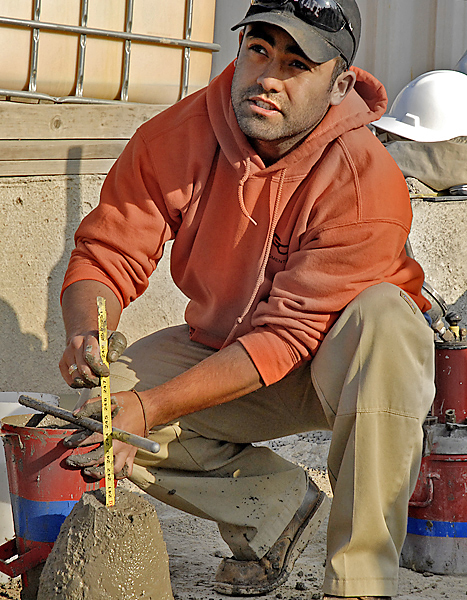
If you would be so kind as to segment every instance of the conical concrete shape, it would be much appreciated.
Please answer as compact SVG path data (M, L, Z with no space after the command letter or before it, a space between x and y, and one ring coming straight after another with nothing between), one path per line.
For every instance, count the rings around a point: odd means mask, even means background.
M170 579L168 557L158 518L154 507L143 498L129 491L117 489L115 507L106 508L103 490L85 493L64 522L52 551L48 558L41 575L37 600L106 600L110 598L130 600L142 599L149 600L173 600Z

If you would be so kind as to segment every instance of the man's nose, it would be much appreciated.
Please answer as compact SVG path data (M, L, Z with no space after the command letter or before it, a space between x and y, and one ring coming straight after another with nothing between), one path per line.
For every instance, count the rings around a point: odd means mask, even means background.
M266 65L261 73L257 79L257 83L262 86L263 89L268 92L280 92L283 88L284 83L281 77L280 68L274 61L272 61Z

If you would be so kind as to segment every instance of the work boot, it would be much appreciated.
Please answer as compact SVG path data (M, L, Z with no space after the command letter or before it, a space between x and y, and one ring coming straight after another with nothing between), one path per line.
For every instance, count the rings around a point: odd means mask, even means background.
M324 492L320 491L314 483L309 480L307 492L301 505L290 522L277 540L264 557L256 561L243 561L233 558L223 559L216 573L214 589L221 594L232 596L262 595L270 592L285 582L289 576L296 560L329 512L330 501Z

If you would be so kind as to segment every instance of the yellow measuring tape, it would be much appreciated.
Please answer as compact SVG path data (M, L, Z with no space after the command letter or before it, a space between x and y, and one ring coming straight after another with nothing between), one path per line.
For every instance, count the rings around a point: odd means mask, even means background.
M112 424L110 386L110 377L101 377L102 416L103 428L105 467L105 476L106 506L115 506L114 466L112 440ZM107 318L105 297L97 297L98 318L99 346L101 359L108 367L107 355L108 351L107 330Z

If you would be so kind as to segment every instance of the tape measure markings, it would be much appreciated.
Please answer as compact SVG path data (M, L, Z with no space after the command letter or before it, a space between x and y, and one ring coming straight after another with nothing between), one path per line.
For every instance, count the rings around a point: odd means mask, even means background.
M102 408L103 435L104 441L104 462L105 476L106 506L115 506L115 500L114 463L112 440L112 426L110 386L110 377L100 377L101 386ZM98 316L99 346L101 358L105 365L109 366L107 359L108 347L107 334L107 319L105 298L97 296Z

